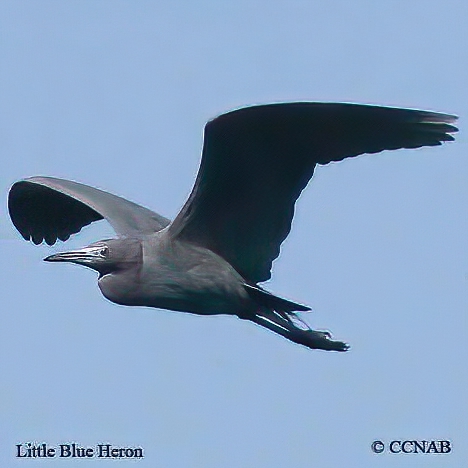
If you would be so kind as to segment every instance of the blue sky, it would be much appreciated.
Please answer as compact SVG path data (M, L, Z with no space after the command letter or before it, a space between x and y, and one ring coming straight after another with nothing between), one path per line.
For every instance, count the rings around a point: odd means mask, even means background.
M337 467L345 464L362 467L456 467L467 461L467 297L468 273L467 236L468 164L464 123L468 110L467 4L461 1L419 1L235 2L66 1L19 2L6 0L0 4L0 136L2 156L0 242L2 260L0 350L0 465L16 467L26 462L14 458L15 445L22 442L75 443L89 447L105 441L116 446L143 446L146 458L134 464L143 467ZM311 306L314 312L303 316L313 327L331 329L335 337L352 344L348 354L311 351L233 317L200 317L148 308L128 308L111 304L100 295L94 272L72 265L47 264L41 259L51 253L112 236L112 229L99 221L63 245L37 247L23 241L10 223L6 208L7 189L17 180L34 175L49 175L80 181L126 197L173 219L189 193L198 168L204 122L222 112L244 105L292 100L347 101L427 109L458 114L460 130L456 143L413 151L388 152L321 167L299 201L293 231L284 244L267 289ZM454 448L450 455L373 455L369 446L375 439L450 439ZM34 461L33 466L102 467L102 459Z

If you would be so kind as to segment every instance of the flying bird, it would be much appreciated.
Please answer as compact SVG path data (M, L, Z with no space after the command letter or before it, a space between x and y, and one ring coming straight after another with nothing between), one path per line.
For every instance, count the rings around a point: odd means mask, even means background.
M94 221L106 219L117 234L116 238L96 242L82 249L51 255L43 260L51 262L70 262L86 266L99 272L98 285L103 295L114 303L131 306L146 306L205 315L230 314L253 322L311 349L345 351L349 347L344 342L333 340L330 333L311 329L295 312L311 310L307 306L276 296L258 284L270 280L273 261L279 256L280 246L290 231L296 201L312 176L316 166L364 154L398 149L440 145L453 139L455 116L425 111L354 104L298 102L261 105L242 108L221 115L206 124L201 164L190 196L173 221L123 198L80 183L51 177L33 177L14 183L10 190L8 203L11 220L25 240L52 245L58 240L64 241Z

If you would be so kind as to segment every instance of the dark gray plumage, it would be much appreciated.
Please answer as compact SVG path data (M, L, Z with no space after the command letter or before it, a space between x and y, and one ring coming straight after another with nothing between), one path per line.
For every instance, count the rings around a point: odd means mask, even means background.
M376 153L384 150L438 145L453 138L455 116L424 111L361 105L300 102L247 107L220 116L206 124L202 162L192 193L173 223L158 214L124 199L82 184L49 177L34 177L13 184L9 196L9 212L14 225L24 238L38 244L44 241L51 245L58 239L65 240L91 222L105 218L118 234L118 238L99 242L80 250L53 255L45 260L75 262L99 271L99 288L108 299L119 304L157 307L200 314L233 314L252 321L310 348L344 351L348 345L331 339L330 333L311 330L293 313L310 309L265 291L257 283L270 279L273 260L278 257L281 244L290 231L295 202L313 174L315 166L366 153Z

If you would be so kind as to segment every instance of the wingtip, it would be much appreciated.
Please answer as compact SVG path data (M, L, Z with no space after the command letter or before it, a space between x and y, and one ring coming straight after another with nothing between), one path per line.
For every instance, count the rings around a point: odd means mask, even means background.
M445 133L455 133L459 131L458 127L454 126L458 119L458 115L434 112L421 111L420 118L420 122L426 124L432 124ZM451 139L447 141L452 141Z
M426 111L421 111L425 114L423 118L423 121L429 122L440 123L454 123L459 119L458 115L452 114L443 113Z

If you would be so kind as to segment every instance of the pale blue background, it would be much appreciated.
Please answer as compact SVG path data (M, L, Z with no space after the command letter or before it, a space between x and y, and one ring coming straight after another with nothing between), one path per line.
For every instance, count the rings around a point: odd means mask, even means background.
M1 1L0 8L0 129L2 211L0 215L1 295L0 466L47 466L82 467L107 466L105 460L15 460L14 445L29 441L91 445L106 441L118 446L144 446L145 460L120 464L145 467L307 468L362 467L462 467L468 460L467 396L468 174L465 118L468 114L468 4L464 1L238 1L234 2L78 1ZM187 197L198 168L204 122L215 115L242 105L289 100L351 101L447 111L461 115L459 142L441 147L368 156L320 168L298 206L293 232L284 245L268 289L312 306L315 312L304 317L315 327L328 329L353 346L348 354L311 351L234 317L199 317L153 309L120 307L104 300L97 287L95 273L79 267L44 263L42 258L54 251L83 246L113 233L102 221L54 249L25 243L9 222L6 209L7 190L14 181L31 175L50 175L82 181L134 200L172 218ZM371 441L401 439L451 439L454 453L447 455L372 455Z

